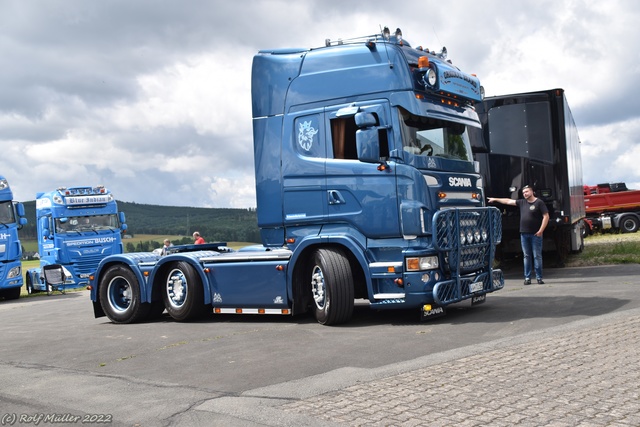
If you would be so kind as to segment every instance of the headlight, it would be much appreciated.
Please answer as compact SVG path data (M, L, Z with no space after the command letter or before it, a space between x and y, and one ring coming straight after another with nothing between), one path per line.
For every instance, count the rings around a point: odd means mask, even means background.
M437 79L436 73L433 69L429 69L425 74L425 81L431 86L435 86Z
M465 244L466 242L466 237L464 231L461 231L460 234L460 242L461 244Z
M9 270L7 277L9 279L14 278L20 276L21 272L21 268L20 265Z
M406 271L413 271L430 270L438 268L439 264L437 256L430 256L426 257L414 257L406 259Z

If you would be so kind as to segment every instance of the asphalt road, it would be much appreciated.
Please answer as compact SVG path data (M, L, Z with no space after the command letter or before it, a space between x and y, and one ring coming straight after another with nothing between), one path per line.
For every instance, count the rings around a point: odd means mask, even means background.
M446 316L421 323L417 311L371 311L366 304L358 304L351 322L337 327L320 326L311 317L239 316L214 316L195 323L177 323L165 315L159 321L130 325L113 325L105 318L95 319L87 291L0 302L0 425L108 423L115 426L214 425L236 426L332 425L328 421L274 408L274 403L291 404L358 384L421 367L427 361L480 349L561 327L579 326L585 321L636 312L640 307L640 265L554 269L545 270L545 285L523 286L518 267L508 273L505 289L489 295L486 303L472 308L467 302L450 308Z

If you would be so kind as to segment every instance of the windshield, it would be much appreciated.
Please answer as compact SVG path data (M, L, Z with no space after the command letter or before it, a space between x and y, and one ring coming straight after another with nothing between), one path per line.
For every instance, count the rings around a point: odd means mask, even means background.
M0 202L0 223L6 224L15 222L14 212L13 205L11 201Z
M403 150L412 154L422 156L437 156L456 160L471 161L472 157L471 152L471 148L467 131L465 126L460 124L431 118L427 117L414 115L403 109L399 109L402 136Z
M113 214L108 215L88 216L77 217L59 218L55 219L56 229L56 233L62 233L88 231L107 230L118 229L119 227L117 215Z

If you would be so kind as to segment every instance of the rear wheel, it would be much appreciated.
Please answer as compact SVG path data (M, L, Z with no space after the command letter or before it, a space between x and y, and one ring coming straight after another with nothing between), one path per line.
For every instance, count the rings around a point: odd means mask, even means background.
M313 254L310 265L311 292L314 302L314 312L316 320L320 323L326 325L332 325L347 322L352 316L354 304L354 283L350 264L342 249L332 248L319 249Z
M637 217L630 215L626 215L621 219L620 224L620 230L624 233L632 233L637 232L640 226L640 222Z
M102 277L100 281L99 289L100 303L103 310L107 317L114 323L132 323L142 320L147 316L151 304L145 304L141 303L140 287L136 276L129 268L119 265L110 267Z
M177 321L188 321L203 316L206 310L206 306L204 303L204 292L201 278L190 264L181 261L171 264L164 281L164 288L162 292L165 307L170 316Z

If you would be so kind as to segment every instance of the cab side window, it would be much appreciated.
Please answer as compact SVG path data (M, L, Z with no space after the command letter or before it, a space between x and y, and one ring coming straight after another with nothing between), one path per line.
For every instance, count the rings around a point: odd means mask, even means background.
M356 142L356 132L358 128L355 123L354 115L346 117L340 117L331 119L331 133L333 149L333 158L337 159L358 160ZM380 155L381 159L387 159L389 155L387 129L379 129L380 147Z

